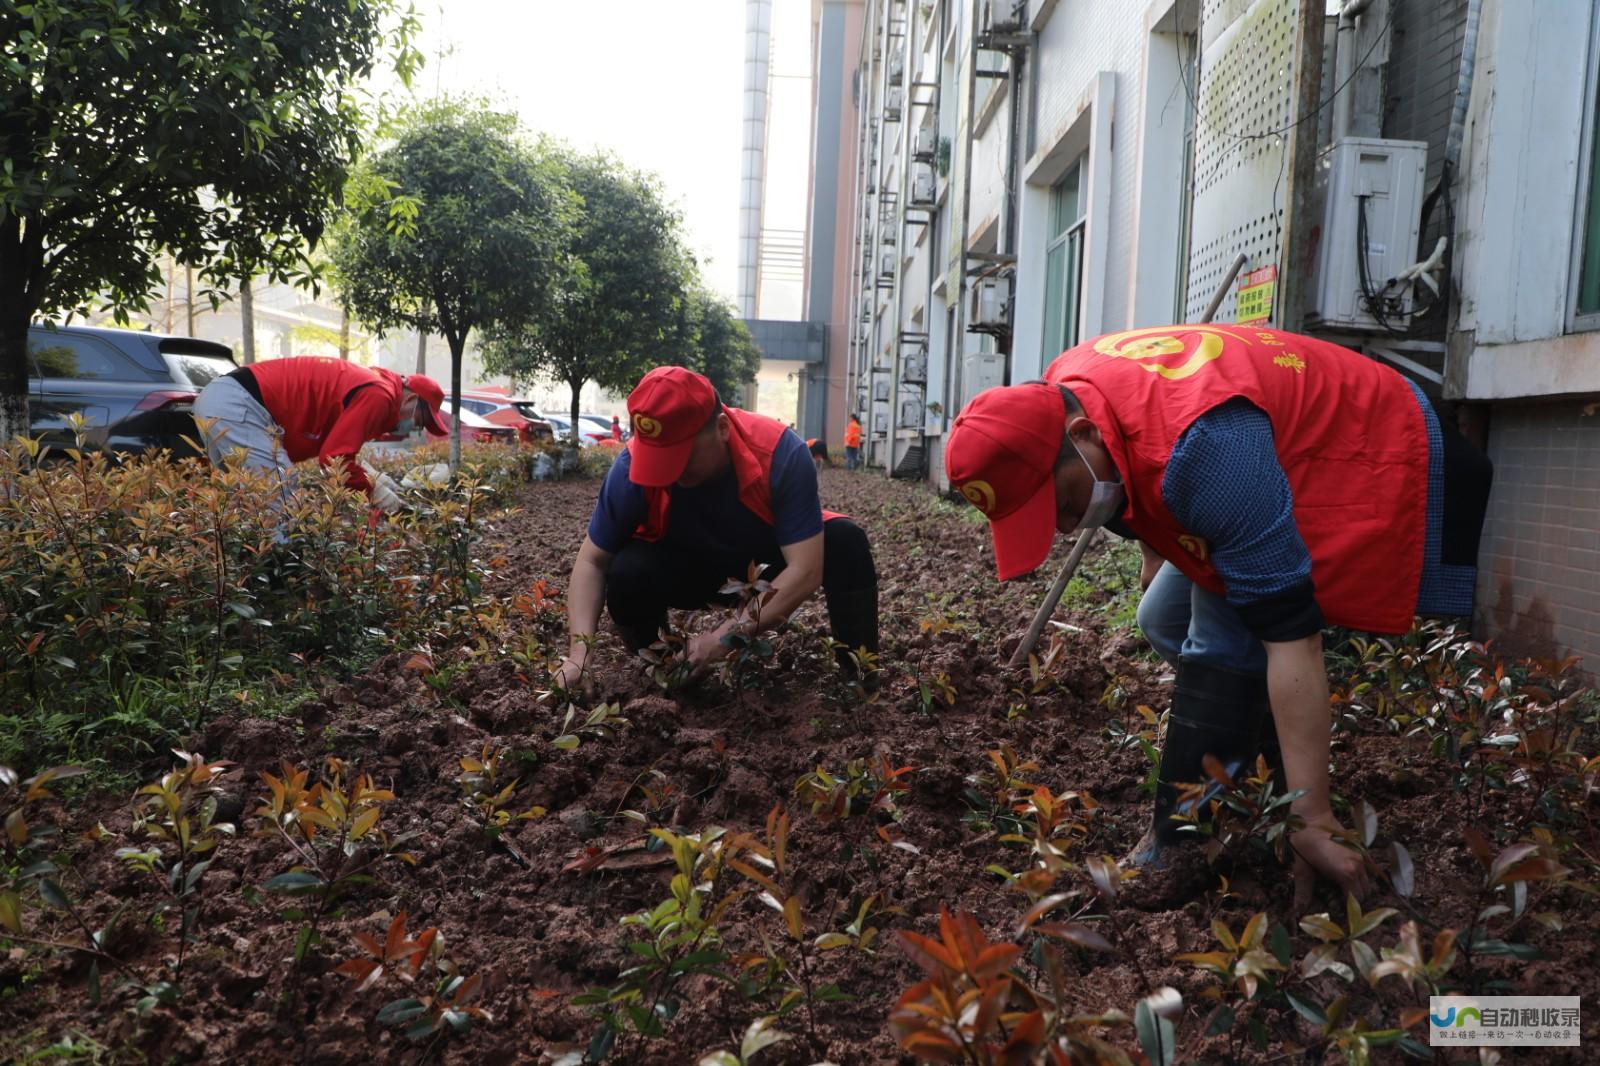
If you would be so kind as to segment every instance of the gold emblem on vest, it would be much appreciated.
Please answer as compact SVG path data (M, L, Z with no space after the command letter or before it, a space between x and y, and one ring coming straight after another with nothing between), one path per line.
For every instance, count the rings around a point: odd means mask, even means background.
M1292 370L1298 374L1303 373L1306 367L1306 363L1299 355L1290 353L1274 357L1273 364Z
M1178 537L1178 543L1186 551L1202 562L1207 561L1208 551L1207 542L1202 538L1189 534L1183 534Z
M1148 372L1154 373L1167 380L1180 380L1191 376L1222 355L1225 335L1188 326L1188 335L1181 337L1159 331L1141 330L1108 335L1094 342L1094 349L1098 354L1131 360ZM1182 364L1170 365L1159 360L1182 355L1189 356Z

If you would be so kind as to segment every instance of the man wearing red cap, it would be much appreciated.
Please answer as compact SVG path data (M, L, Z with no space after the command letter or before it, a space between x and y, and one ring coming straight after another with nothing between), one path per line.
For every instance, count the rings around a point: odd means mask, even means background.
M687 654L697 669L711 665L731 652L723 637L773 628L822 586L834 639L851 649L878 650L877 578L866 535L856 524L840 516L825 516L820 506L815 467L803 441L776 420L723 405L708 379L682 367L659 367L646 374L627 400L633 434L607 475L572 571L569 592L570 651L554 680L569 688L582 676L603 602L627 646L635 651L655 641L670 608L698 609L715 602L728 578L744 579L751 561L767 564L773 592L757 618L734 617L691 640Z
M1315 869L1353 892L1366 884L1362 860L1333 839L1341 829L1329 799L1329 694L1320 636L1325 623L1380 633L1406 633L1416 614L1470 615L1478 542L1491 474L1488 461L1437 415L1419 388L1396 372L1348 349L1295 334L1236 326L1198 325L1142 329L1090 340L1064 353L1046 370L1045 381L985 391L955 421L945 454L950 482L989 517L1001 580L1030 572L1045 561L1054 533L1103 527L1140 539L1147 558L1138 622L1158 652L1178 669L1151 828L1128 860L1143 865L1188 836L1174 818L1181 784L1206 781L1202 758L1210 753L1235 773L1265 753L1283 790L1306 790L1291 806L1306 826L1295 834L1297 903L1307 902Z
M342 460L348 487L370 494L374 504L389 512L403 505L391 480L382 475L374 482L356 457L365 443L393 433L408 435L415 426L439 434L448 432L438 414L444 396L435 380L421 375L403 376L382 368L368 368L335 358L295 357L265 361L240 368L207 384L194 403L194 415L203 422L208 453L215 464L238 454L246 468L278 471L287 484L292 464L315 457L323 467Z

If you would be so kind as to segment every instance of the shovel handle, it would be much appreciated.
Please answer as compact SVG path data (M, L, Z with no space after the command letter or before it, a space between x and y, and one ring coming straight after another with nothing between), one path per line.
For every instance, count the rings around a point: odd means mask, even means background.
M1088 548L1098 536L1100 529L1095 527L1080 534L1057 578L1036 612L1027 633L1008 662L1008 667L1017 667L1023 664L1031 653L1061 598L1067 585L1078 567Z

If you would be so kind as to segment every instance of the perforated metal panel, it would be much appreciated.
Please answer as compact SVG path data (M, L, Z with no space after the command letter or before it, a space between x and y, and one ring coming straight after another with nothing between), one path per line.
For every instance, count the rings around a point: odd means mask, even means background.
M1194 194L1187 291L1185 297L1186 317L1192 320L1200 315L1238 253L1249 255L1247 271L1279 262L1288 183L1288 127L1292 119L1296 7L1293 0L1206 0L1202 9L1200 71L1196 95ZM1236 295L1230 291L1215 316L1217 321L1233 321Z

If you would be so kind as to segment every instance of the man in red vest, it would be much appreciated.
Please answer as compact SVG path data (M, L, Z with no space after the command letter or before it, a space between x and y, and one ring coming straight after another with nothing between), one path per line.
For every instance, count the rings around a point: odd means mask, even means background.
M1181 784L1206 781L1202 758L1209 752L1236 773L1266 753L1283 790L1306 790L1291 806L1306 826L1294 835L1297 903L1308 901L1314 869L1354 892L1366 885L1362 861L1333 838L1341 829L1329 800L1329 692L1320 637L1325 623L1380 633L1407 632L1415 614L1470 614L1478 540L1491 476L1488 461L1436 415L1421 390L1400 374L1357 353L1309 337L1238 326L1198 325L1143 329L1089 340L1058 357L1040 382L984 391L957 418L945 451L950 483L989 517L1001 580L1031 572L1046 559L1054 533L1103 527L1140 539L1147 559L1138 622L1158 652L1178 669L1151 828L1128 859L1136 865L1159 861L1162 849L1189 837L1174 818Z
M630 651L655 642L671 608L698 609L719 601L719 591L730 578L745 579L751 561L767 564L773 592L756 617L733 617L690 640L687 656L698 669L708 667L731 653L723 638L738 632L747 635L778 626L820 586L824 589L832 637L850 649L878 649L877 581L865 531L847 518L825 515L819 503L816 469L803 441L779 421L724 405L708 379L685 368L667 366L649 371L628 398L632 435L606 477L573 568L568 595L570 650L555 677L556 684L569 688L582 679L603 603Z
M364 443L394 433L407 436L415 426L437 434L448 432L438 414L443 398L442 388L433 379L420 375L403 376L382 368L368 368L339 359L320 357L290 357L244 366L207 384L194 403L194 415L203 422L208 453L215 464L240 455L245 468L275 470L288 482L293 464L315 457L322 466L343 462L347 486L370 495L374 504L386 511L398 510L402 502L387 476L373 481L357 457Z

